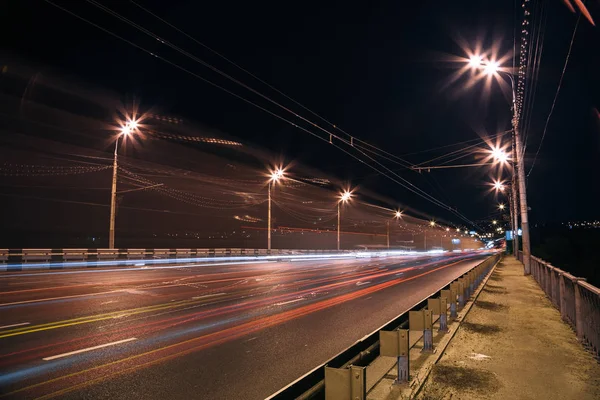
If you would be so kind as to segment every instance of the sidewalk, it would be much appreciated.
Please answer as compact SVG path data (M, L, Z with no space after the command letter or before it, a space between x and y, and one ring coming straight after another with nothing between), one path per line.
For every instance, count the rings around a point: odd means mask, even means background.
M523 275L523 265L512 257L506 257L497 267L444 353L427 380L418 398L430 400L455 399L570 399L585 400L600 399L600 364L581 346L571 328L561 320L559 311L554 308L532 277Z

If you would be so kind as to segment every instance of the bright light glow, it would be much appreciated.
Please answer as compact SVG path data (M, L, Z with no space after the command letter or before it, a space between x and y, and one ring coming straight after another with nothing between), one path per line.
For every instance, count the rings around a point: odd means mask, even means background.
M498 223L496 222L498 221L494 220L491 222L495 225Z
M482 57L479 55L472 55L469 60L469 66L473 67L474 68L479 67L482 63Z
M505 188L504 184L500 181L494 181L494 183L493 185L495 190L498 191L504 191L505 189Z
M446 231L449 231L450 229L451 228L446 228Z
M508 160L508 154L503 150L499 148L493 148L491 154L495 163L506 163Z
M456 232L460 232L460 228L456 228Z
M498 205L498 207L500 210L504 210L505 209L505 205L501 203L501 204Z
M397 218L401 218L402 216L402 212L400 211L396 211L395 216Z
M435 221L430 221L430 224L432 227L435 226Z
M496 62L491 62L491 61L485 65L484 69L484 73L490 76L491 76L497 73L499 68L499 64Z
M352 193L349 191L347 190L340 194L340 200L345 203L346 202L350 200L352 196Z
M139 126L137 121L135 120L130 120L123 126L122 126L121 130L121 134L127 136L135 131L138 127Z
M284 178L284 171L280 168L278 168L271 173L270 178L271 181L277 182L281 179Z

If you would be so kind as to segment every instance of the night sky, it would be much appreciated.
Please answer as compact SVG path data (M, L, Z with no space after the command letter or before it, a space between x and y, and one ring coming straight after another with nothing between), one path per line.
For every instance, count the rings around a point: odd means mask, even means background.
M510 103L496 82L487 93L481 83L462 91L463 81L449 82L458 67L447 60L453 56L466 56L459 42L490 48L495 43L501 56L512 53L516 6L511 1L347 2L215 2L138 0L141 4L354 136L417 164L444 152L412 153L510 130ZM86 82L116 92L124 99L137 98L145 108L156 107L270 151L276 157L306 165L383 195L401 204L450 221L461 222L457 217L415 195L334 148L228 94L81 21L43 1L4 1L0 9L4 53L25 61L39 69ZM527 182L532 223L598 218L600 199L599 177L600 167L599 76L598 29L581 19L558 100L538 160ZM527 172L540 142L543 128L555 93L577 16L558 0L549 0L538 85L527 142ZM475 221L487 218L498 204L485 185L492 180L487 169L452 169L420 174L389 163L403 177ZM203 77L264 105L264 101L88 3L56 0L56 3L102 26ZM317 118L280 95L126 1L100 2L189 52L312 119ZM590 2L589 11L600 20L600 2Z

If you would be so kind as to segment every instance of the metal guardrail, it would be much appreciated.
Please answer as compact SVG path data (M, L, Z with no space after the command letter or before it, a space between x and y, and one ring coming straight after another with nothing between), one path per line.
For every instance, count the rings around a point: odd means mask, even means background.
M455 307L461 308L466 300L473 292L475 285L481 282L483 274L488 271L499 259L501 255L497 254L483 261L459 277L425 298L413 307L374 331L351 346L282 389L268 397L267 400L301 399L322 399L326 397L325 382L327 373L334 369L344 369L368 366L375 359L380 356L380 331L396 331L409 328L409 316L416 311L421 312L427 309L432 297L442 295L442 291L456 293L456 298L448 302L448 307L452 309L451 303L453 302ZM357 370L356 378L364 379L364 372L360 375ZM364 393L351 398L364 399ZM336 378L336 386L341 383ZM353 394L355 388L351 388ZM430 319L433 314L429 313Z
M600 357L600 289L586 282L584 278L578 278L562 270L539 258L531 256L531 274L556 308L560 311L562 319L568 323L575 329L578 339L590 347L597 357ZM522 261L524 255L520 251L517 258Z
M74 249L0 249L0 264L12 264L11 270L19 270L18 264L39 263L50 263L49 267L53 268L52 263L57 263L56 268L62 268L58 264L64 262L70 262L136 260L171 259L219 257L240 256L248 256L253 257L273 255L305 255L343 253L350 253L352 250L306 250L276 249L269 251L265 249L219 248L175 249L106 249L86 248Z

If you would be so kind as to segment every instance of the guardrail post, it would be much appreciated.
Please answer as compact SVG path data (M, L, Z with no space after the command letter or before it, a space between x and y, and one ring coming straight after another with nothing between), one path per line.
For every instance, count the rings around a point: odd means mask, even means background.
M409 329L415 331L423 331L423 345L422 352L428 352L433 351L432 319L432 314L431 310L422 310L418 311L409 311Z
M350 366L350 368L337 369L337 368L325 367L325 400L366 400L366 367Z
M575 298L575 325L577 337L580 341L583 339L583 322L582 307L582 303L580 289L578 282L584 279L578 278L573 279Z
M457 315L456 298L456 291L455 286L451 285L449 290L442 290L440 296L446 298L446 302L450 305L450 318L455 319L456 319Z
M427 308L432 312L432 315L439 315L439 321L440 323L438 331L444 332L448 332L447 323L447 301L445 297L438 298L428 298L428 304Z
M385 356L396 357L397 359L398 379L393 383L398 384L408 383L409 377L409 330L400 329L393 331L380 331L380 355Z
M440 309L441 307L440 314L440 324L439 331L444 332L448 332L447 321L447 299L445 298L440 298Z
M458 304L461 309L463 308L465 304L464 287L464 283L459 281L458 300Z

